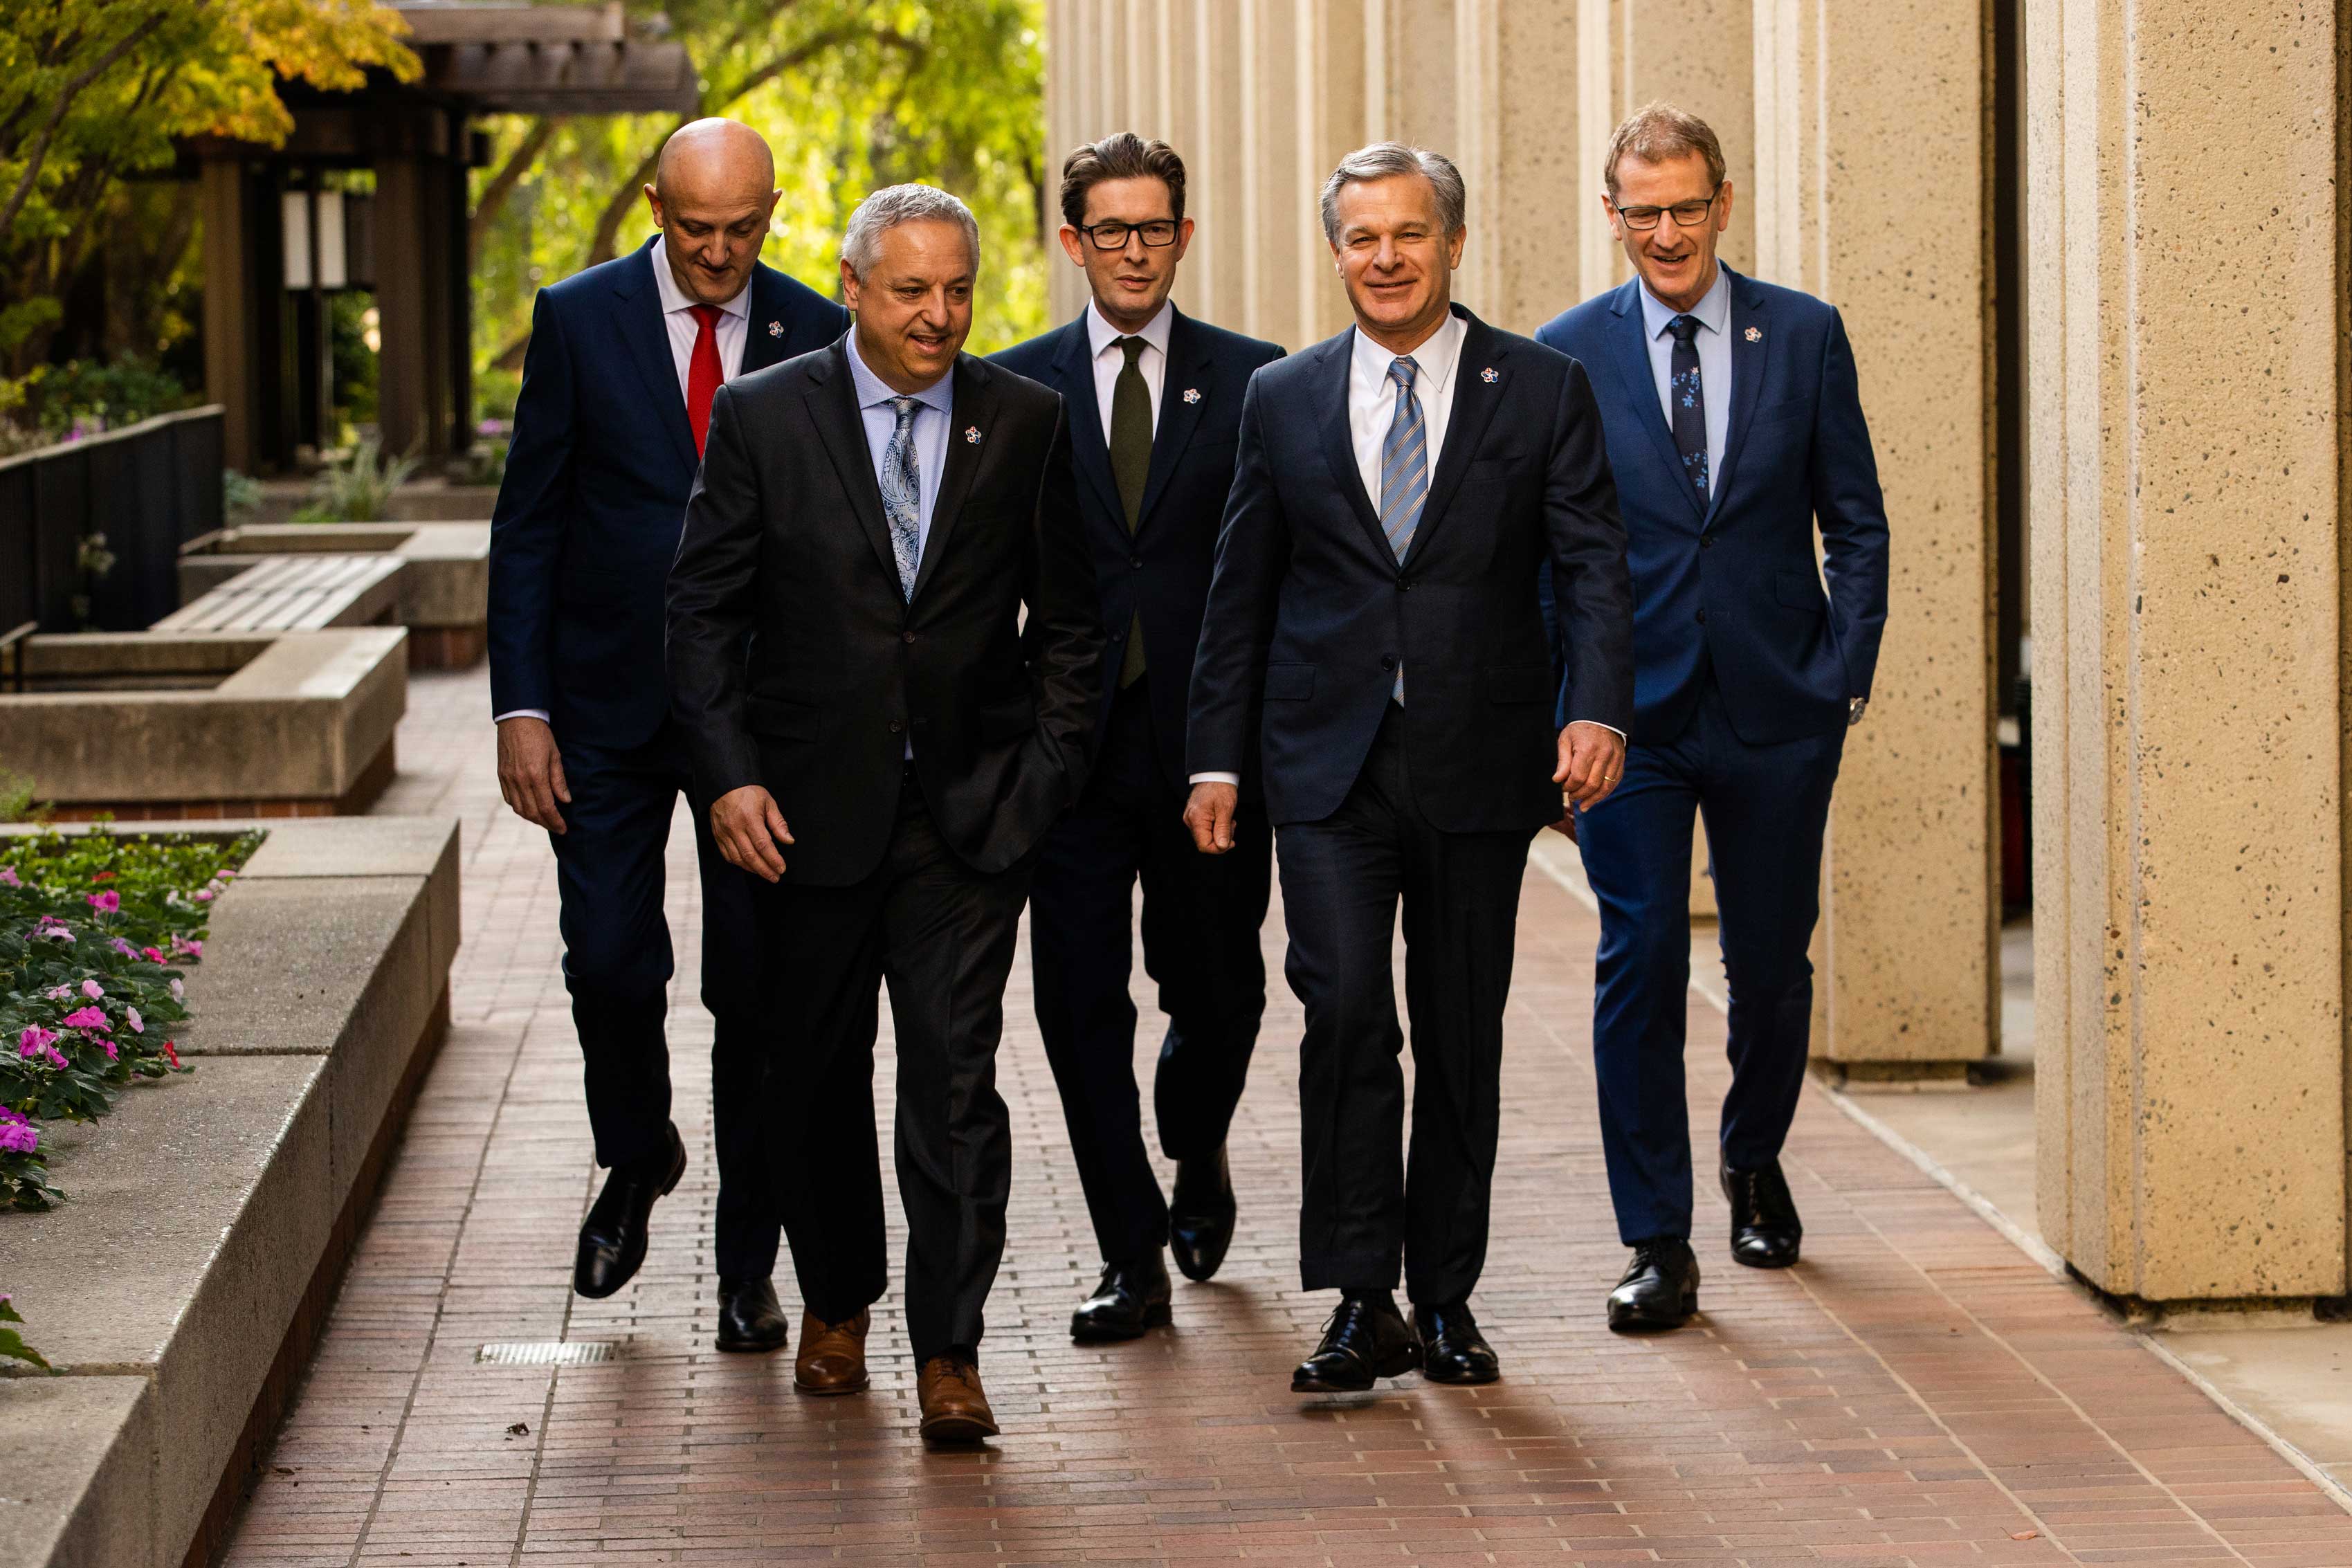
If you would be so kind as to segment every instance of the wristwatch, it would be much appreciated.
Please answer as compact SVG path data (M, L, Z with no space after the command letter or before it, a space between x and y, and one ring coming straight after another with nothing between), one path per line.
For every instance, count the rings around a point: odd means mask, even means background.
M1867 705L1868 699L1860 695L1850 698L1849 706L1849 727L1856 725L1861 721Z

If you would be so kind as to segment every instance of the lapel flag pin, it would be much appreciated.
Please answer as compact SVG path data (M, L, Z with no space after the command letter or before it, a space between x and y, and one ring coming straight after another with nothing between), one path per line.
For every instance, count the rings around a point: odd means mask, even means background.
M767 330L770 336L774 337L780 337L783 335L783 330L780 321L772 321L768 324Z
M1486 367L1480 372L1482 381L1489 384L1494 384L1499 380L1498 373L1491 367Z
M1182 399L1187 405L1197 404L1201 399L1202 395L1197 388L1187 388L1182 394Z
M1746 341L1752 342L1759 342L1763 335L1759 327L1748 326L1744 334Z
M975 426L968 426L964 434L965 438L968 444L978 444L982 439L982 432Z

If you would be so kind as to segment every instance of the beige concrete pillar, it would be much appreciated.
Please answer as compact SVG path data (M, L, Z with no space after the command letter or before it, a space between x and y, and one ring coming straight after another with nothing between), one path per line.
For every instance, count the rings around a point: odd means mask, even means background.
M1985 14L1976 0L1921 0L1900 6L1818 7L1787 0L1757 0L1753 14L1756 176L1743 226L1754 236L1758 276L1823 297L1840 308L1853 350L1893 536L1889 618L1869 714L1848 739L1825 852L1823 919L1817 954L1815 1052L1846 1064L1951 1064L1982 1058L1996 1047L1998 893L1991 602L1994 525L1990 463L1989 279L1983 187L1988 150Z
M2341 11L2287 0L2178 0L2157 14L2128 0L2056 0L2028 9L2029 418L2034 646L2035 924L2039 1215L2043 1236L2095 1285L2144 1300L2305 1297L2347 1290L2344 984L2343 363Z

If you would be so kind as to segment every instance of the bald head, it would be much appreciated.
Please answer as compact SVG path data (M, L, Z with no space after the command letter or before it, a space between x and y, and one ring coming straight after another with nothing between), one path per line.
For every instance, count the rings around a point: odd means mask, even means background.
M777 199L772 155L764 139L747 126L727 119L707 118L679 128L666 142L657 160L655 181L644 188L653 216L663 231L663 250L682 291L701 303L726 304L747 286Z

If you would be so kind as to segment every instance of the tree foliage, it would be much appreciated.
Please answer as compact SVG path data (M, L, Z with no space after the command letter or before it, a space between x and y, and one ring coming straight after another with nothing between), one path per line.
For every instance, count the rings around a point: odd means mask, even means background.
M75 275L116 214L123 177L170 164L174 137L211 133L276 145L292 128L274 87L280 76L333 90L358 87L371 67L412 79L420 67L401 39L405 25L373 0L9 0L0 6L0 356L7 356L58 318L58 281Z
M835 293L839 234L850 210L868 190L898 181L929 180L962 195L980 219L985 249L972 347L984 353L1043 328L1043 0L668 0L662 5L630 1L641 26L659 9L697 65L704 85L696 114L727 114L761 131L775 151L782 192L764 259L828 294ZM513 117L490 122L498 154L475 178L474 242L477 356L494 367L482 390L493 407L520 363L534 289L641 244L653 227L641 194L663 140L691 114L561 120Z

